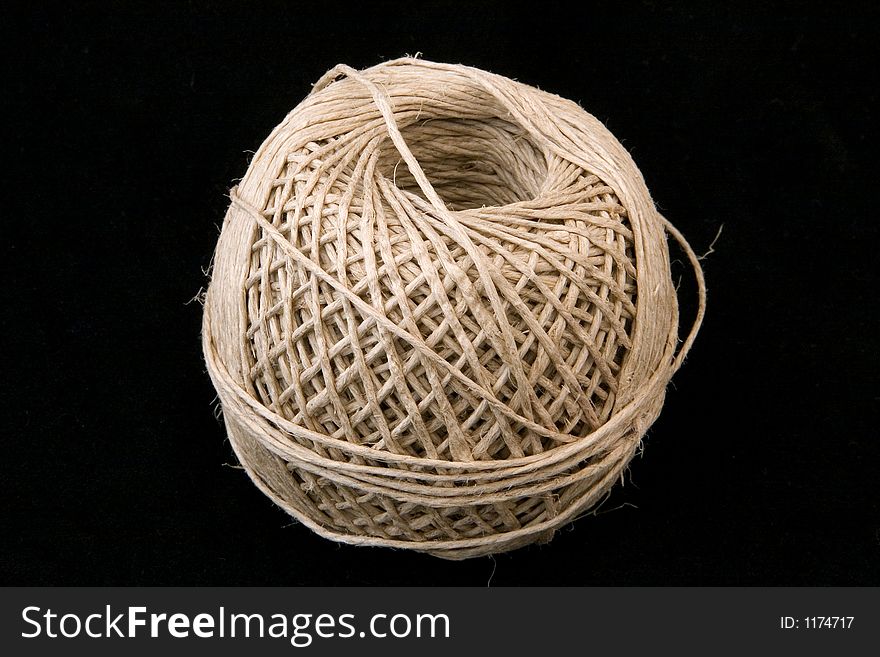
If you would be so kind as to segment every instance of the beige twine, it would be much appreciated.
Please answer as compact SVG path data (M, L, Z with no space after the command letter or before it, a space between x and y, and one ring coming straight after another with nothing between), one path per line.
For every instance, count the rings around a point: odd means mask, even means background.
M340 65L328 72L262 145L232 198L217 248L204 314L203 343L208 369L220 397L231 445L254 483L283 509L322 536L344 543L414 549L457 560L503 551L552 537L553 531L599 501L618 480L662 406L666 386L692 344L705 310L705 288L699 262L685 240L656 210L637 167L619 142L593 117L571 101L478 69L406 58L361 71ZM701 297L696 322L678 352L678 311L665 234L678 240L693 265Z

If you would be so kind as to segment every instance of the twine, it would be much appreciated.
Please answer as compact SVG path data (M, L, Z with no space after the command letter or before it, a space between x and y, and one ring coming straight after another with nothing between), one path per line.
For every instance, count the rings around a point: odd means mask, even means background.
M204 313L203 344L208 369L220 398L230 443L254 483L283 509L322 536L350 544L408 548L455 560L498 552L552 537L553 531L602 499L619 478L662 408L666 386L692 344L705 310L705 287L699 262L683 237L656 210L637 167L617 140L593 117L570 101L477 69L407 58L359 71L340 65L328 72L264 142L232 197L218 245ZM678 314L665 233L679 241L693 267L699 287L699 309L693 328L678 350Z

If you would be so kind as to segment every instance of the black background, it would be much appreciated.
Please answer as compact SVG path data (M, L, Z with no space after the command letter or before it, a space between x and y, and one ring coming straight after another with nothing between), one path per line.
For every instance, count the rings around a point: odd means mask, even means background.
M866 5L695 6L533 3L290 3L231 8L220 3L83 5L4 10L3 35L2 301L2 509L0 584L406 584L649 584L880 584L880 506L877 493L878 421L876 131L878 14ZM187 302L201 290L228 200L225 192L247 168L249 155L326 70L340 61L360 68L419 50L428 59L476 65L576 100L610 127L636 159L659 206L702 253L725 227L705 265L710 300L704 328L626 480L597 513L561 530L551 544L457 564L405 552L342 546L320 539L276 509L238 469L213 408L214 393L200 356L200 304Z

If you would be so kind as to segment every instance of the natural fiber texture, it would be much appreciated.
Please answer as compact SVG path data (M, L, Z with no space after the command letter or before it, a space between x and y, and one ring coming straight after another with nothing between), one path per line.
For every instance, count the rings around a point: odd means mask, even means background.
M323 536L346 543L411 548L454 559L499 552L550 537L554 530L600 500L620 476L663 404L665 387L691 345L704 310L704 287L698 261L679 234L657 212L637 168L626 151L600 123L574 103L508 79L467 67L402 58L359 72L343 65L330 70L266 140L232 197L217 250L204 315L203 344L209 371L219 394L232 447L256 485L294 517ZM676 354L678 317L665 230L680 240L694 267L700 288L700 310L693 330Z

